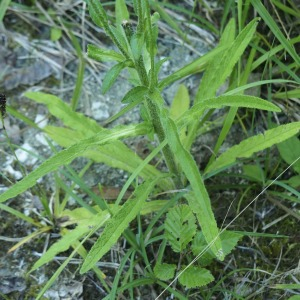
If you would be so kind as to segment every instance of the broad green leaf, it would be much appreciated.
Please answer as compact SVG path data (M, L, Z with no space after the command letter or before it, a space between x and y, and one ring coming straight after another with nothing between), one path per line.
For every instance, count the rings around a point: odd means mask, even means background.
M300 300L300 295L294 295L287 300ZM299 289L300 287L298 284L296 287L296 289ZM284 289L288 288L290 287L286 287Z
M89 44L87 47L87 52L89 57L98 61L105 61L103 62L110 61L114 61L121 62L125 60L125 57L121 54L113 50L103 49L97 47L97 46Z
M88 219L83 219L79 220L79 223L76 228L70 231L63 230L64 233L61 239L54 243L40 259L35 263L30 271L31 272L35 270L45 264L49 262L59 253L68 250L71 245L78 241L81 237L85 235L92 230L93 227L98 226L98 228L103 225L110 218L110 214L106 211L93 215L89 213Z
M202 115L206 109L215 108L222 108L223 106L236 107L240 107L253 108L270 111L281 112L280 108L273 104L267 101L257 97L245 95L225 95L217 97L203 100L201 103L196 104L189 110L181 116L177 123L179 127L180 127L202 116Z
M295 122L288 124L279 126L273 129L265 131L265 133L249 138L243 141L239 144L232 147L222 154L210 165L206 171L206 173L214 171L222 168L235 162L239 158L246 158L250 157L253 153L264 150L289 138L297 134L300 130L300 122Z
M104 27L104 28L108 26L108 19L107 15L100 2L101 1L95 0L87 0L89 12L89 14L91 17L94 23L100 27Z
M46 105L50 113L54 116L58 118L67 126L73 129L75 129L83 133L87 136L94 134L102 130L102 126L99 126L97 122L91 119L86 117L82 114L74 111L70 108L70 106L65 103L59 98L53 95L40 92L26 92L25 95L26 97L35 101L39 103L42 103Z
M50 36L51 41L55 41L54 42L60 39L62 35L62 31L61 29L56 27L52 27L51 29Z
M165 264L156 264L154 268L154 273L157 278L164 281L167 281L173 278L175 273L176 267L176 265L174 264L169 264L163 263Z
M240 33L237 37L224 52L219 58L216 58L210 62L209 66L203 76L195 101L196 104L204 100L204 99L214 97L217 90L231 73L234 66L240 58L243 53L250 42L255 32L258 21L257 17L249 23ZM229 33L230 37L233 34Z
M211 250L208 248L208 244L205 240L202 232L198 232L193 240L192 247L192 251L195 256L201 255L200 256L198 261L201 266L205 266L210 264L215 257ZM227 255L234 249L238 242L243 236L241 233L238 233L230 231L225 230L220 233L220 237L222 244L223 251L225 256Z
M127 9L126 4L124 0L116 0L115 4L116 20L116 24L120 25L124 21L129 20L129 13Z
M131 49L133 56L134 60L137 61L138 61L142 54L144 43L144 35L142 34L137 33L133 35L130 42Z
M121 102L124 103L131 103L137 101L135 100L140 100L141 103L144 99L144 96L147 94L148 90L148 88L144 86L139 86L132 88L129 92L128 91L124 97Z
M179 280L180 284L181 284L187 288L190 288L201 287L208 284L214 280L214 278L210 271L206 269L199 267L195 266L191 266L185 270L184 269L184 265L182 269L183 270L185 271L179 276Z
M86 258L81 268L80 272L81 274L85 273L89 270L94 266L96 262L100 260L104 254L106 254L117 241L129 224L137 215L141 210L146 200L153 188L156 183L159 179L157 177L155 180L143 183L136 190L134 194L135 196L133 199L127 200L120 210L110 219L103 231L101 235L91 249Z
M178 119L181 115L189 109L190 103L189 93L185 85L181 84L178 89L176 94L172 102L170 109L170 117L174 120Z
M208 53L204 55L187 65L176 71L172 74L163 79L159 84L159 89L161 90L170 85L174 82L192 74L203 72L211 60L216 59L216 56L219 56L221 52L222 52L229 46L221 46L223 47L218 47L212 50Z
M299 158L300 154L300 140L296 137L294 136L276 145L279 151L281 157L286 163L291 164L297 159ZM300 161L299 161L292 165L293 170L294 169L299 175L300 173Z
M82 155L89 147L93 147L99 145L103 145L110 142L120 138L131 136L135 136L141 134L146 134L147 130L144 123L139 125L126 126L116 127L115 129L102 131L89 138L85 139L58 153L44 162L36 169L31 172L31 173L11 187L11 188L0 195L0 202L4 202L6 200L16 196L25 191L31 187L35 185L37 180L50 172L57 170L57 168L61 166L70 164L74 159Z
M187 205L180 205L170 209L167 215L164 225L165 232L165 236L175 253L176 252L181 252L185 249L187 245L192 239L196 232L196 226L195 222L196 222L195 218L189 206Z
M287 38L285 38L285 37L271 15L270 15L268 11L261 2L260 0L251 0L251 2L254 7L264 21L270 29L272 32L284 47L284 48L291 56L298 65L300 65L300 58L295 49L291 44Z
M251 179L249 180L251 180L262 183L265 179L264 177L264 173L261 167L262 166L256 165L252 165L248 164L250 165L244 165L243 168L243 174L248 177Z
M126 67L127 63L127 61L122 61L124 62L121 62L112 67L106 74L103 80L101 90L104 95L108 90L109 90L116 80L123 68L124 69Z
M213 214L209 197L197 165L192 156L182 145L178 135L176 126L173 120L169 118L166 110L162 110L162 119L165 130L168 143L181 168L191 185L193 192L190 198L189 205L195 214L202 229L205 237L208 243L212 243L211 248L214 254L221 260L224 258L222 251L221 241L218 237L219 231Z

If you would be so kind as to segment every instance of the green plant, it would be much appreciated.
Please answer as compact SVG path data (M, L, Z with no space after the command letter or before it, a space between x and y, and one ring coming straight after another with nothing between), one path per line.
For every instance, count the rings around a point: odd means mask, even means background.
M118 126L111 129L104 128L92 120L75 111L78 95L70 107L57 97L43 93L31 92L26 93L27 97L48 107L50 113L62 121L65 127L47 126L44 130L55 142L66 148L46 161L0 196L1 203L16 196L35 185L37 180L48 173L57 171L61 166L67 166L76 158L82 156L132 173L113 205L103 199L91 194L96 206L89 206L77 200L82 207L70 211L65 208L66 202L56 204L56 217L67 218L68 224L76 222L77 226L74 230L61 228L62 238L51 247L33 266L32 271L50 261L58 253L74 247L71 257L77 252L85 259L80 271L84 273L93 268L101 281L104 275L95 265L123 235L130 244L130 249L121 262L120 271L124 269L125 264L130 256L132 266L137 264L136 255L142 258L145 269L144 278L135 278L132 268L128 271L126 284L119 285L120 276L116 276L112 286L106 286L110 299L127 289L131 296L136 285L157 284L173 293L180 299L185 299L184 295L164 283L180 273L179 283L188 288L203 286L215 279L207 267L215 260L223 260L231 251L242 237L241 233L219 229L215 220L209 196L201 173L190 151L201 127L216 109L229 107L220 135L214 148L214 153L218 153L231 127L239 107L279 112L279 108L273 104L257 97L242 94L249 87L277 81L259 82L246 85L253 62L249 59L244 70L239 61L248 45L254 38L258 19L254 19L237 34L234 21L229 21L223 32L219 45L209 53L177 71L160 81L157 74L165 60L156 61L158 26L158 13L151 15L149 1L133 0L133 8L138 21L136 29L130 22L122 22L130 18L124 1L116 0L116 16L115 25L111 25L100 1L90 0L88 4L90 14L95 24L103 28L119 51L100 49L92 45L88 45L88 56L101 61L111 60L117 62L106 74L102 87L103 94L109 90L123 69L128 69L134 87L124 95L122 102L128 104L114 119L139 104L143 123ZM284 141L298 133L300 129L300 121L269 129L262 135L253 136L232 147L217 157L213 154L203 173L208 179L258 152ZM200 71L205 71L192 107L186 88L182 86L170 109L164 103L161 91L173 82ZM156 135L159 144L144 161L136 155L120 140L146 134L151 140ZM174 190L178 190L178 195L162 200L145 201L152 194ZM84 241L102 226L103 231L89 252L83 246ZM162 171L149 164L153 157L161 154L168 171ZM160 242L156 263L149 260L146 247ZM180 263L167 260L166 255L168 244L175 253L180 253ZM157 213L144 231L142 224L142 216L153 211ZM224 94L216 98L216 91L230 77L230 89ZM122 199L129 186L135 188L131 198L122 203ZM133 220L137 220L138 228L137 234L128 226ZM68 169L73 181L84 185L78 176ZM186 268L194 256L200 257L192 267ZM164 219L164 226L159 226L159 218ZM295 56L291 42L288 50ZM40 292L39 298L53 280ZM60 269L52 278L58 276Z

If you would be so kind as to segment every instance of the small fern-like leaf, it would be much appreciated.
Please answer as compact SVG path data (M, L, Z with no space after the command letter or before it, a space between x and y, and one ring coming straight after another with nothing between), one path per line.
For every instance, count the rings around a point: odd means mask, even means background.
M182 273L179 278L179 282L184 286L188 288L192 288L199 287L206 285L213 281L214 279L213 275L207 269L199 267L193 266L191 266Z
M157 264L154 268L154 273L157 278L161 280L166 281L172 279L174 276L175 271L176 267L176 265L174 264Z
M181 205L171 209L168 213L165 223L165 235L170 244L172 248L175 252L180 252L185 249L187 245L192 239L196 232L196 226L195 222L196 222L195 218L189 206L185 205Z

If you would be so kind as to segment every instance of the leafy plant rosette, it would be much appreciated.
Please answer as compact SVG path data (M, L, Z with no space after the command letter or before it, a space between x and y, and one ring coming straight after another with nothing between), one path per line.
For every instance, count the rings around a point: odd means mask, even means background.
M111 24L105 10L98 0L88 0L89 13L95 24L102 28L118 50L101 49L92 45L88 45L88 56L99 61L113 61L117 63L107 72L102 85L102 92L107 93L123 69L127 69L134 87L125 94L121 102L127 105L112 120L139 105L143 123L123 125L108 129L102 127L96 122L75 111L56 96L37 92L27 92L26 97L45 105L51 114L62 121L65 127L48 126L43 129L54 141L65 148L44 162L27 176L0 195L0 203L15 197L35 185L38 179L49 173L57 170L62 166L68 166L76 157L85 157L132 173L113 205L109 204L99 196L94 199L96 206L86 206L70 211L63 208L56 217L67 217L69 224L73 222L78 226L74 229L61 228L61 239L54 243L42 257L34 264L32 271L52 260L56 254L73 247L74 251L69 258L78 253L84 258L80 271L81 275L92 269L102 278L106 276L95 265L112 247L122 235L126 238L131 247L120 264L120 274L130 256L132 265L136 264L135 255L141 256L146 267L144 281L134 277L132 270L125 283L119 286L120 275L116 276L112 287L105 286L113 300L113 295L142 284L158 284L165 288L166 283L180 273L179 283L188 288L203 286L214 280L213 276L207 267L214 259L221 260L235 247L242 234L219 229L215 220L209 196L201 173L190 151L191 147L203 123L215 109L230 107L215 149L216 154L226 137L238 108L242 107L276 112L280 112L279 108L270 102L257 97L244 95L243 91L249 87L246 83L249 73L240 70L243 80L221 96L216 97L216 92L229 76L234 76L233 71L255 34L258 19L254 19L237 34L233 19L228 23L217 47L208 53L163 79L157 79L160 69L165 60L156 60L159 14L155 13L151 15L149 1L134 0L132 4L138 22L135 28L129 21L129 15L125 2L121 0L116 1L116 16L115 25ZM240 144L233 146L217 157L211 157L204 172L207 177L212 176L238 163L244 158L248 158L256 152L264 150L297 134L300 128L300 121L279 126L244 140ZM176 81L203 70L204 74L191 108L187 90L182 84L170 108L165 105L162 93L163 89ZM146 135L151 139L155 136L159 143L144 161L139 157L122 142L124 138ZM178 264L165 256L168 244L175 253L201 255L194 265L181 272L190 261L184 259ZM162 200L148 200L152 192L165 192L178 188L178 195ZM101 227L101 234L88 252L85 248L83 242ZM168 171L163 171L148 163L156 156L162 155ZM156 261L148 258L147 247L155 242L160 244ZM148 224L146 230L142 230L141 216L155 212L153 220ZM130 229L129 225L134 219L138 220L139 234ZM124 194L130 186L135 189L129 199L122 201ZM174 293L180 298L184 297L169 286L168 290ZM165 217L163 226L156 225L163 215ZM53 280L57 277L61 269L53 276ZM50 280L46 287L54 281Z

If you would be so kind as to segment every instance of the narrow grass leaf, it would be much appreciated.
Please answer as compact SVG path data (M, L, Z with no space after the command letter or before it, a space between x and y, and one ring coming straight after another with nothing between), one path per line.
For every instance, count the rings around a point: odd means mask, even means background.
M98 228L106 222L110 218L110 214L106 211L105 212L101 212L95 215L89 214L90 217L83 222L80 222L76 228L70 231L63 230L64 233L61 239L54 243L41 257L33 266L30 271L31 272L35 270L45 264L51 261L58 253L66 251L70 248L69 247L79 240L82 236L86 235L94 226L98 226Z
M265 131L265 133L249 138L243 141L239 144L232 147L218 157L207 169L205 173L211 172L226 166L234 162L239 158L248 158L254 153L268 148L275 144L282 142L291 137L297 134L300 130L300 122L295 122L288 124L279 126L273 129Z
M102 145L123 137L134 136L141 134L146 134L148 130L147 129L148 125L146 128L144 123L139 125L135 125L124 127L117 127L110 131L101 132L87 139L81 141L64 150L63 150L47 160L23 179L15 184L11 188L0 195L0 202L4 202L6 200L16 196L25 191L31 187L35 185L37 180L50 172L57 170L58 167L69 164L76 158L82 155L88 148L93 146Z
M291 56L298 65L300 65L300 58L295 49L292 45L285 37L271 15L269 13L260 0L251 0L251 2L254 7L264 21L268 26L272 32L279 41L283 46L284 48Z
M122 207L111 219L107 224L103 232L90 251L87 256L81 268L80 272L81 274L85 273L89 270L101 259L104 254L108 252L111 248L117 241L129 224L137 215L141 210L143 206L145 201L152 190L154 186L159 179L157 177L155 180L143 183L136 189L134 198L126 201L126 202Z

